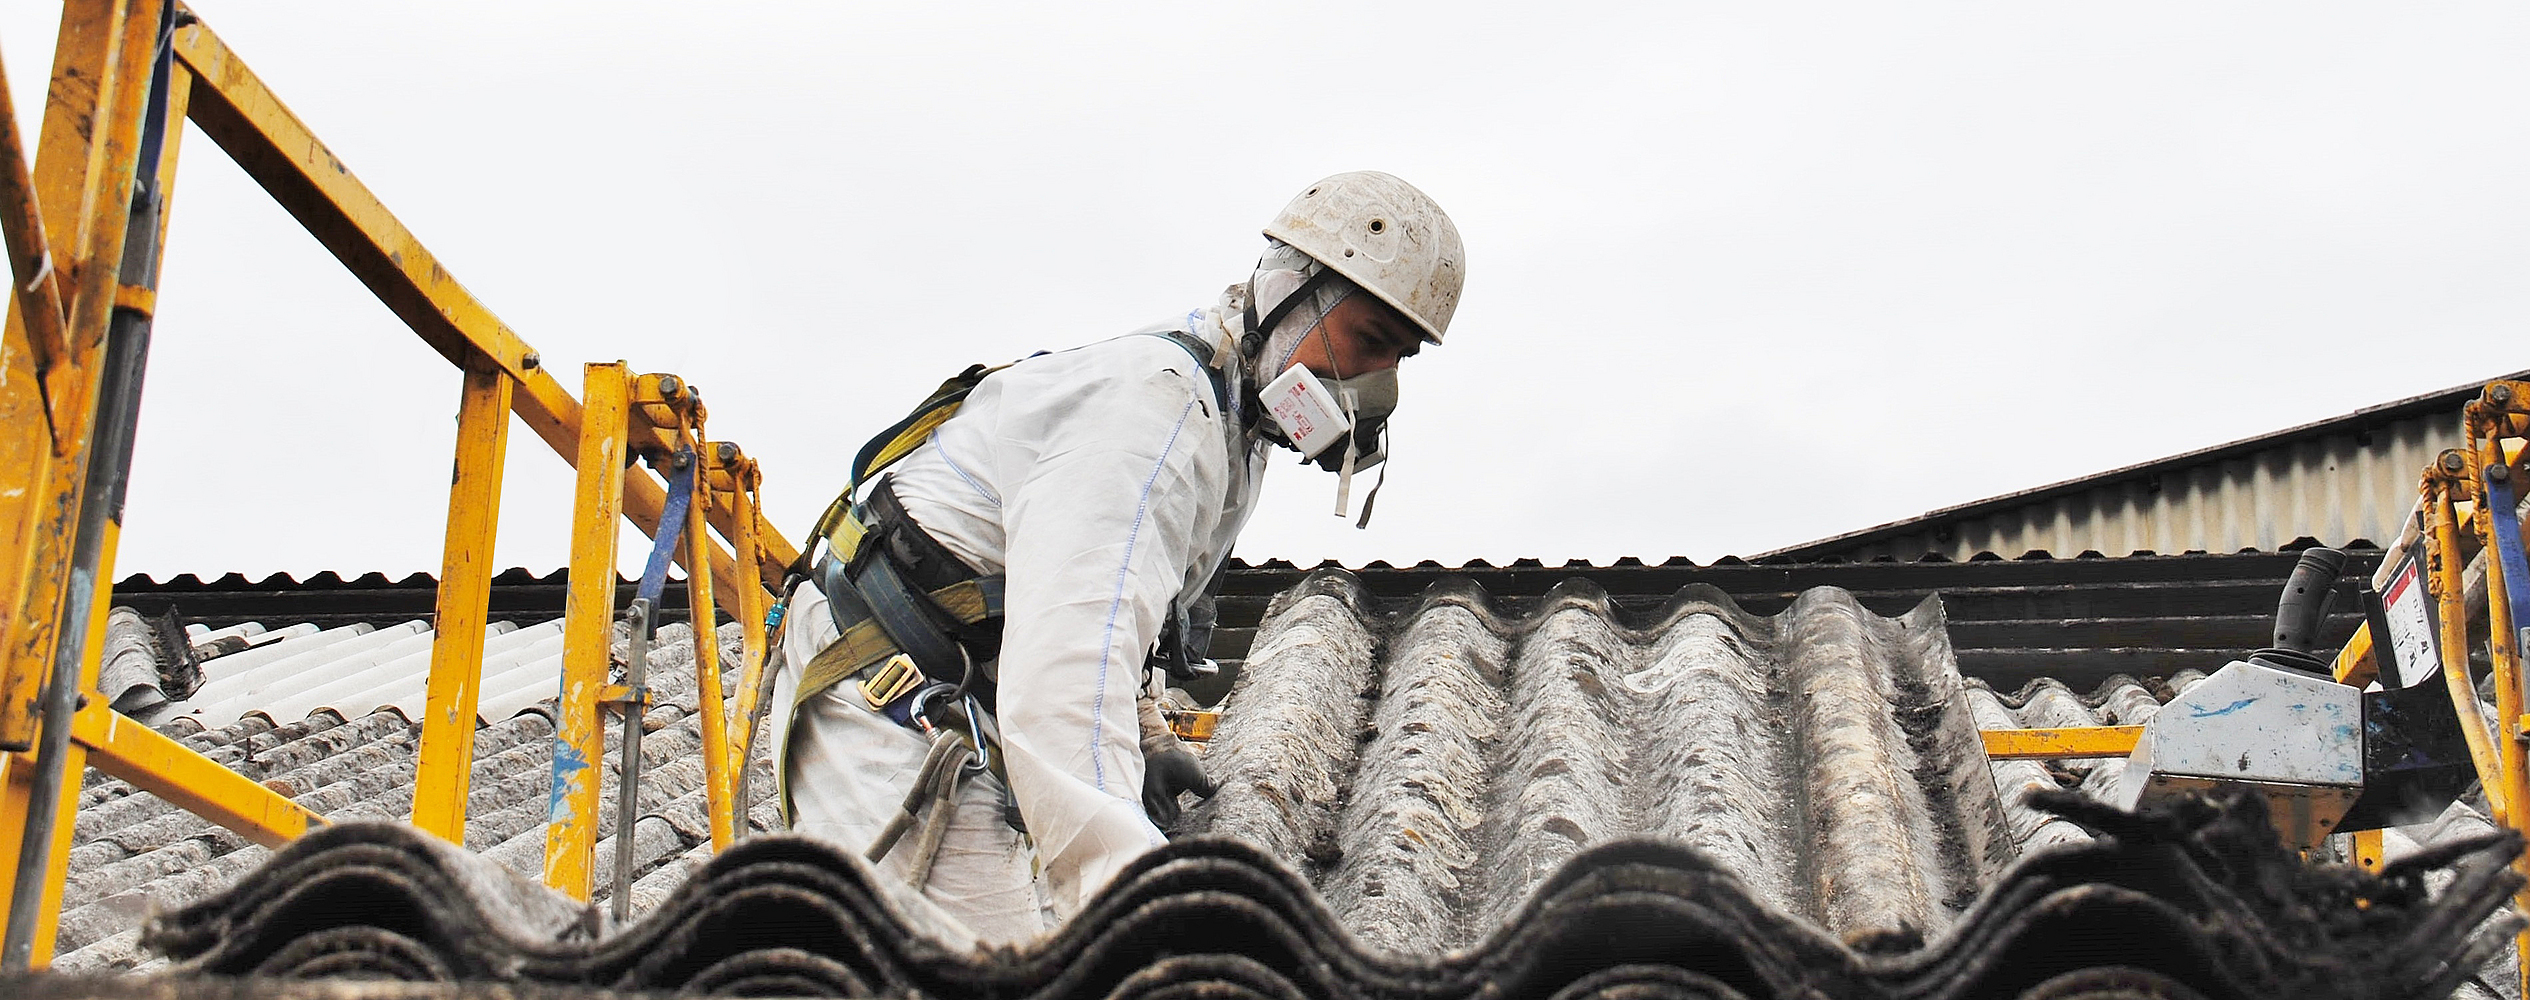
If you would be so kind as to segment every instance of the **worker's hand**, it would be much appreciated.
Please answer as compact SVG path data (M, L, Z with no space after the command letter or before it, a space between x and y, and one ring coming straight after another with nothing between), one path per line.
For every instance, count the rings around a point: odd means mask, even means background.
M1182 812L1178 799L1181 793L1190 791L1207 800L1215 791L1215 786L1204 772L1200 762L1193 753L1179 747L1147 753L1143 797L1146 810L1155 824L1165 831L1176 824Z

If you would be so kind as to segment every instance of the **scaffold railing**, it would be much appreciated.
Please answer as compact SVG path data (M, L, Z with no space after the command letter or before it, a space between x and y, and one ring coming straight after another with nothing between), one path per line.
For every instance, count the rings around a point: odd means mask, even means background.
M514 415L577 471L546 875L551 886L587 900L600 792L588 764L603 756L602 704L634 710L646 693L609 682L619 517L656 537L669 526L698 628L708 631L720 611L746 626L734 704L723 704L719 644L695 642L712 844L724 849L741 827L736 799L765 656L764 618L795 549L760 514L761 471L738 445L709 437L699 392L675 375L636 372L621 361L585 366L579 397L549 373L538 352L480 303L191 9L165 0L65 0L40 134L29 157L0 70L0 216L14 282L0 365L0 534L11 546L0 560L0 849L11 902L0 960L13 969L48 964L66 874L79 776L91 765L266 845L278 845L325 821L293 801L114 711L95 689L115 551L183 121L192 121L417 335L461 372L454 465L412 814L416 826L462 843L508 428ZM678 477L686 477L682 524L662 526Z

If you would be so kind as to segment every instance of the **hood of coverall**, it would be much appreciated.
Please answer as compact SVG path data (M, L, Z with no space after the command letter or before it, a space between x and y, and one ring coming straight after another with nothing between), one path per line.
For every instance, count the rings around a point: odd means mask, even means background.
M1284 374L1309 335L1322 332L1319 325L1328 312L1362 289L1339 275L1328 274L1311 287L1311 279L1326 270L1325 266L1290 246L1272 240L1250 281L1225 292L1223 314L1262 320L1283 311L1246 359L1244 375L1249 385L1265 386ZM1338 379L1319 378L1320 383L1359 411L1346 413L1364 434L1356 443L1365 450L1356 453L1365 468L1381 459L1369 454L1397 400L1397 372L1393 368L1367 373L1337 373ZM1342 445L1312 459L1334 471ZM1262 428L1277 444L1291 445L1268 418ZM1245 295L1254 295L1252 311L1241 308ZM1288 302L1293 295L1305 293L1305 301Z
M1357 471L1380 465L1384 485L1386 421L1394 411L1399 393L1395 366L1330 379L1292 366L1293 358L1311 334L1325 336L1321 322L1333 308L1361 290L1348 279L1328 271L1324 264L1269 236L1269 246L1248 283L1225 291L1220 315L1224 320L1237 315L1243 327L1250 322L1269 324L1269 329L1236 338L1244 354L1240 381L1266 387L1280 401L1292 392L1273 384L1287 373L1306 381L1320 403L1275 403L1275 412L1257 420L1256 431L1270 441L1305 452L1306 460L1338 475L1335 516L1347 517L1352 479ZM1282 405L1314 406L1349 429L1331 442L1300 448L1283 431L1279 414ZM1378 490L1375 486L1355 526L1366 527Z
M1309 291L1307 300L1295 303L1265 334L1265 345L1248 360L1248 377L1258 386L1271 381L1286 369L1305 338L1333 308L1359 290L1349 281L1336 276ZM1285 244L1273 243L1259 262L1248 286L1255 299L1255 316L1270 316L1324 266Z

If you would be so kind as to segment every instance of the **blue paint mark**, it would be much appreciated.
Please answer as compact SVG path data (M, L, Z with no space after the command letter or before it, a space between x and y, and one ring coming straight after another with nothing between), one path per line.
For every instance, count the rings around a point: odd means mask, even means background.
M2190 716L2194 718L2204 718L2227 715L2254 704L2259 698L2251 697L2236 701L2224 707L2212 709L2200 708L2191 708Z
M580 772L590 768L590 762L569 743L558 738L553 741L554 779L549 793L548 814L550 822L564 822L570 818L570 810L565 793L566 786L574 782Z

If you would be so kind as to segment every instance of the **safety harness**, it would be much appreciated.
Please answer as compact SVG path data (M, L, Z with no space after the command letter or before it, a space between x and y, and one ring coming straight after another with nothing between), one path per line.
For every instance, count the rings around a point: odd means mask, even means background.
M931 739L934 747L899 819L868 853L874 863L894 848L918 814L930 813L916 844L934 846L959 776L984 770L1003 778L1005 821L1025 832L1003 771L993 709L1006 577L976 571L926 532L906 513L885 470L914 451L959 410L978 383L1004 366L975 365L944 382L905 417L876 435L855 455L846 486L819 518L783 587L784 599L801 581L813 581L826 598L839 638L816 653L803 669L793 708L849 680L863 706ZM1149 664L1182 679L1208 674L1209 609L1172 608ZM1228 401L1222 375L1212 367L1213 346L1179 330L1153 333L1183 347L1201 366L1225 415ZM782 767L775 776L786 816L790 802ZM928 849L914 861L915 871L928 871Z

